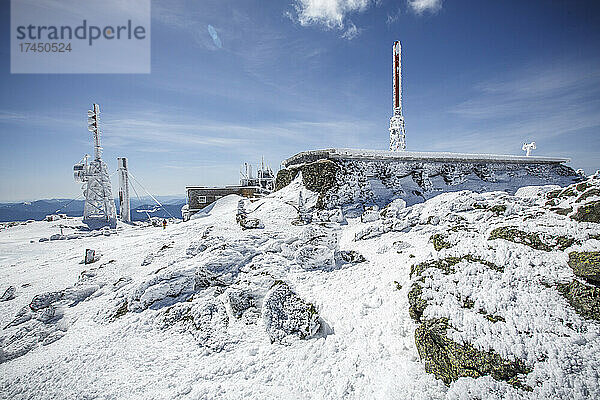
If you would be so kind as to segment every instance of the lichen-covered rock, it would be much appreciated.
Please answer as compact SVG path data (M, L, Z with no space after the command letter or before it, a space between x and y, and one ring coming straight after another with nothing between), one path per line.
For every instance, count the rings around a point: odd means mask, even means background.
M278 281L267 294L263 303L262 314L266 330L271 342L285 343L290 336L305 339L314 335L319 329L321 324L319 316L314 305L305 301L292 291L286 283Z
M597 251L593 252L573 252L569 253L569 259L568 263L576 276L583 278L596 284L600 284L600 252Z
M560 283L557 285L557 289L567 301L575 310L579 314L585 318L597 320L600 320L600 288L590 285L582 283L577 280L574 280L569 283Z
M503 272L503 267L482 259L471 254L467 254L459 257L448 257L441 259L427 261L417 264L411 266L410 277L416 276L417 277L421 276L424 271L430 268L435 268L440 270L445 274L455 273L454 266L462 261L466 261L474 263L479 263L499 272Z
M447 337L446 332L449 326L447 319L440 318L423 321L415 331L415 341L420 358L424 361L426 371L433 374L447 385L462 377L476 378L487 375L499 381L505 381L516 387L530 391L530 388L521 383L519 376L531 372L520 360L511 361L503 359L500 355L492 351L482 351L467 343L463 344L456 343Z
M490 208L489 210L494 213L499 215L505 213L507 208L506 205L500 204L499 205L495 205Z
M563 250L573 245L575 241L573 238L562 236L553 236L534 233L528 233L513 227L499 227L491 231L488 240L501 239L528 246L534 249L544 251Z
M125 315L128 311L128 304L126 299L122 300L114 311L109 317L108 319L111 323L112 322Z
M579 196L579 197L574 201L579 203L584 201L590 197L595 196L600 196L600 188L593 188L591 189L586 191Z
M579 222L589 222L600 223L600 201L594 201L581 206L578 208L574 215L571 216L571 218Z
M453 244L447 241L446 242L447 236L443 234L435 234L430 237L430 240L433 244L435 251L439 251L443 249L452 248Z
M422 298L422 289L421 285L416 281L411 287L411 289L408 293L409 309L409 314L412 319L417 322L421 322L421 318L425 309L427 306L427 301Z
M301 172L304 186L311 191L319 193L319 196L316 205L317 210L325 208L324 199L326 193L335 186L336 179L336 175L340 168L338 164L330 160L320 160L318 161L309 163L280 170L277 175L275 185L275 190L279 190L291 183L300 171Z

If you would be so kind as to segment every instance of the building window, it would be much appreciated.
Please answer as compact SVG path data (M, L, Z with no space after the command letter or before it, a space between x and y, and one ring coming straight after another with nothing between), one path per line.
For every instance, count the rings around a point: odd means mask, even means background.
M207 200L206 196L198 196L198 202L202 204L207 202Z

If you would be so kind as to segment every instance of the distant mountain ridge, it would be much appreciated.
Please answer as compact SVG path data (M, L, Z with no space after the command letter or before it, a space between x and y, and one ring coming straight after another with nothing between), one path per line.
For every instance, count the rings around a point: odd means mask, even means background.
M53 214L57 212L65 214L68 216L77 217L82 216L85 200L61 199L43 199L29 202L7 203L0 203L0 222L35 220L43 220L46 215ZM146 196L139 199L131 199L131 216L134 221L144 220L148 218L145 209L151 217L167 218L170 217L169 213L174 217L181 218L181 208L186 202L185 197L171 196L158 196L156 197L164 207L160 209L151 197ZM118 201L115 200L118 213L119 208Z

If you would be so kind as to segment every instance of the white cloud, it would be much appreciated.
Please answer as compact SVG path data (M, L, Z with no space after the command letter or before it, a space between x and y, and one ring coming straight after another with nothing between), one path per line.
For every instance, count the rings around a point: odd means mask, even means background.
M372 0L296 0L294 5L297 12L297 19L300 24L304 26L316 24L325 26L330 29L336 28L339 29L344 29L344 21L348 13L364 11L376 2Z
M437 13L441 9L442 5L442 0L407 0L410 9L417 14L422 14L426 12Z

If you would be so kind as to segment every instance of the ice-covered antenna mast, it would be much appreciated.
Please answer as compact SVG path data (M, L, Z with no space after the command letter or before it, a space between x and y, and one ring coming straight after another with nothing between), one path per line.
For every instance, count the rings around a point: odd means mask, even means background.
M76 181L83 183L84 194L85 198L83 221L91 229L97 229L105 226L116 227L116 210L114 200L112 196L111 184L106 165L101 159L102 151L100 144L99 113L99 108L98 104L93 104L92 110L88 110L88 130L93 134L94 146L94 159L88 163L87 156L79 163L74 166L74 176Z
M390 126L389 130L390 134L390 151L402 151L406 149L405 128L404 118L402 112L402 85L401 62L401 46L400 41L395 41L393 47L393 115L390 119Z
M101 159L102 152L102 148L100 144L100 135L101 133L99 127L99 105L94 103L92 109L93 110L88 110L88 129L94 136L94 159L98 160Z

